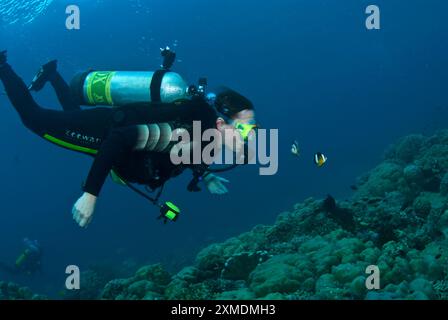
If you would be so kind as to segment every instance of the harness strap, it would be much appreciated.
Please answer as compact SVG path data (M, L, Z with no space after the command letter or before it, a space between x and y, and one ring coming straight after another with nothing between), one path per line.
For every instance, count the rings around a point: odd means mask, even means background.
M167 70L156 70L152 78L150 87L151 101L154 102L161 102L161 87L163 78L167 72L170 72Z

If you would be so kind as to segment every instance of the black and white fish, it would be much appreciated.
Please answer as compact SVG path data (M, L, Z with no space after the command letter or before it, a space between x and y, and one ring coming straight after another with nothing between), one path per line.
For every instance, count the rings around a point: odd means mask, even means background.
M327 161L328 159L325 155L319 152L315 154L314 159L314 163L319 167L323 167Z
M294 155L298 157L300 156L300 149L299 145L297 141L294 141L291 147L291 153Z

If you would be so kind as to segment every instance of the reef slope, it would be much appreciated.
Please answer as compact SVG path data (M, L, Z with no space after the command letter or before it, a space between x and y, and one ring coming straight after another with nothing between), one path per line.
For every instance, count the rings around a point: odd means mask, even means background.
M175 275L171 275L160 265L144 266L131 278L113 280L106 285L99 298L106 299L448 299L448 131L442 131L432 136L412 135L405 137L389 148L382 163L358 180L352 199L344 201L336 201L330 197L324 200L309 199L295 205L291 211L281 213L273 226L260 225L245 233L221 243L211 244L198 254L194 265L185 268ZM381 273L381 289L370 291L365 288L366 268L370 265L377 265Z

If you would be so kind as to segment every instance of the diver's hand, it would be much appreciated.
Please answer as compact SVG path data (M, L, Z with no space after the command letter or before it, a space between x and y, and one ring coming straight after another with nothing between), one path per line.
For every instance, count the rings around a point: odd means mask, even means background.
M224 178L212 174L208 174L204 179L204 181L210 193L214 194L221 195L228 193L228 190L224 183L229 183L230 181Z
M97 197L89 193L85 192L77 201L74 205L72 210L73 218L79 225L80 227L84 228L88 226L92 219L96 204Z

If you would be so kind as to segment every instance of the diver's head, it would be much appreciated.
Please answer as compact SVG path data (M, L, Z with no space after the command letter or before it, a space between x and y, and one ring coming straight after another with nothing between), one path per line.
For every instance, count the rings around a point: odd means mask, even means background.
M207 97L209 101L212 100L217 110L222 116L217 119L216 126L223 136L223 143L229 148L239 152L243 150L246 143L253 133L256 127L254 107L251 101L235 91L228 88L221 88L216 95L210 95Z
M229 88L225 87L221 87L218 91L214 99L214 104L219 113L228 118L235 121L240 121L246 123L255 122L255 118L254 107L251 101L245 97L233 90Z

